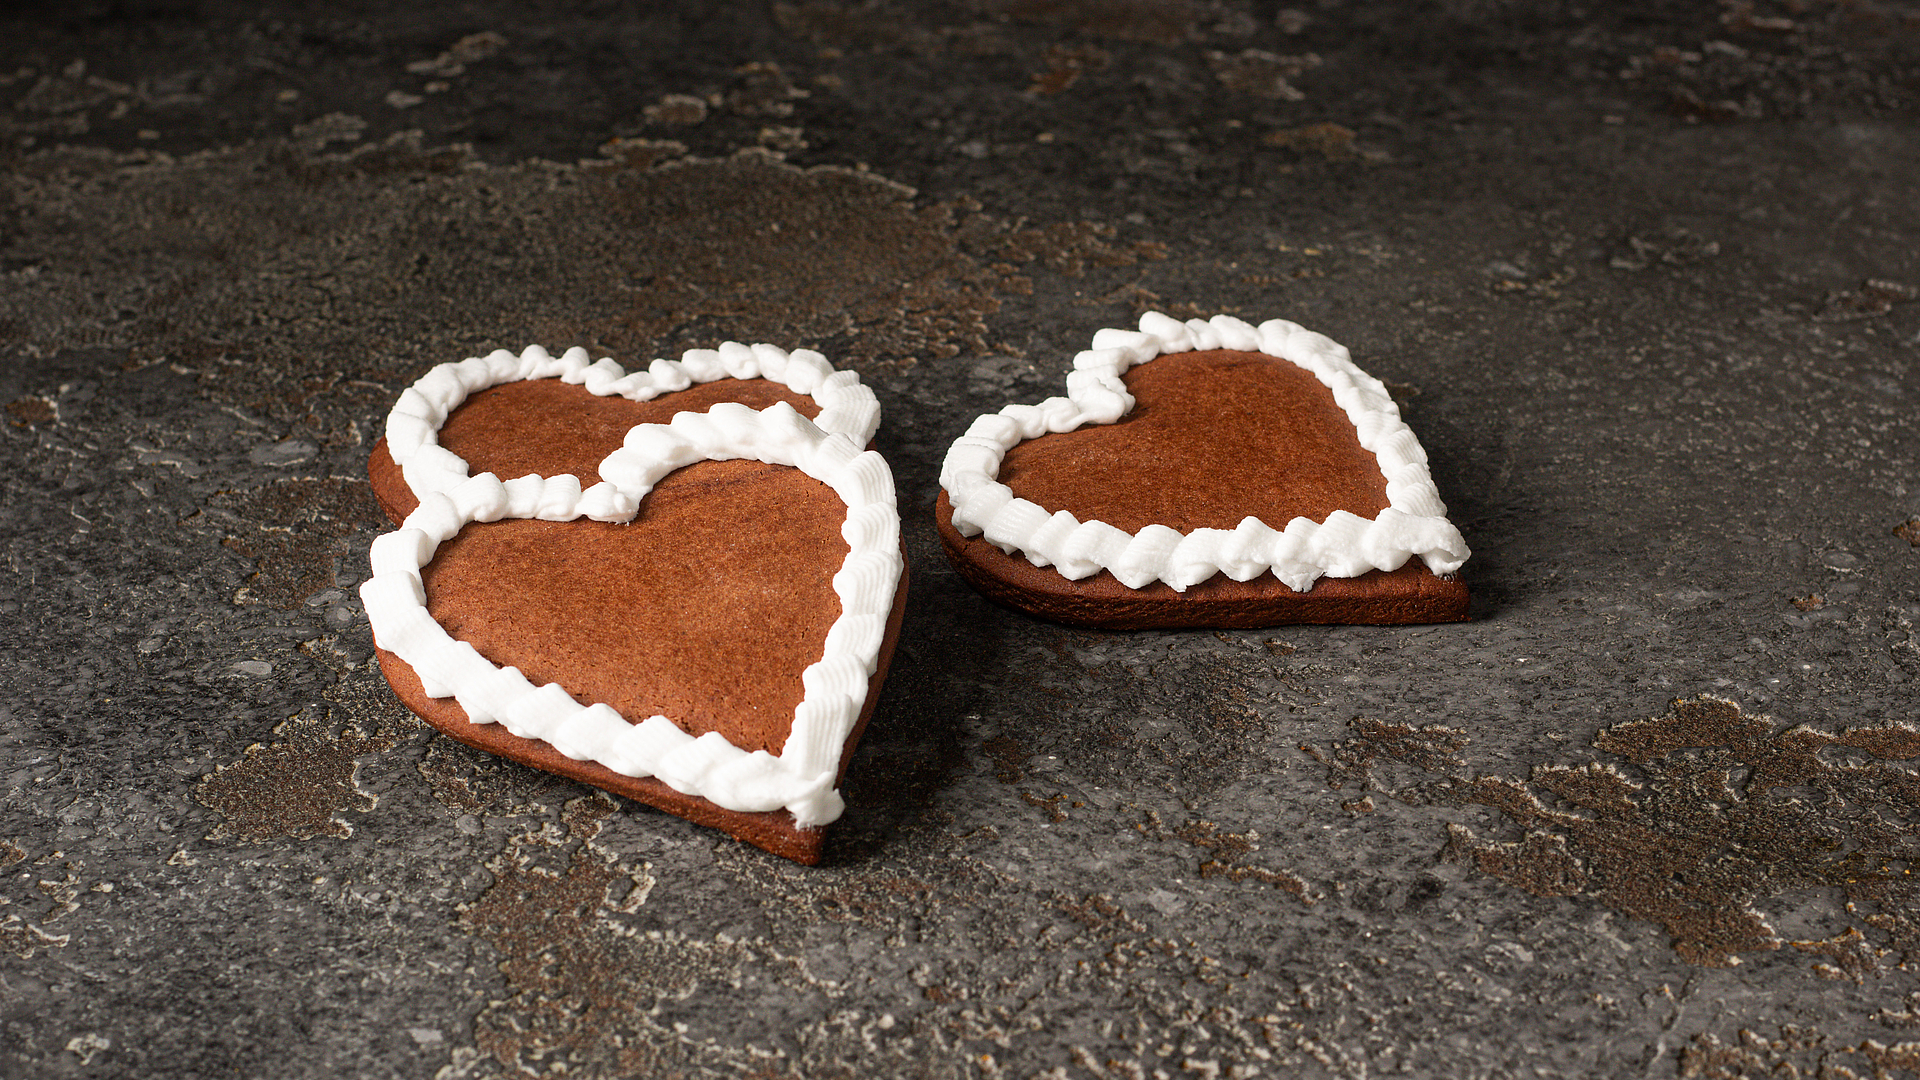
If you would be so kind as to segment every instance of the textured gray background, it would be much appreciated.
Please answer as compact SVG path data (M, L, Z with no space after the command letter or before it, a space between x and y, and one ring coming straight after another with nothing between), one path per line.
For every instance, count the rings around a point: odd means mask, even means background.
M1115 0L470 4L392 15L385 5L147 1L8 15L0 23L0 542L0 1074L23 1077L686 1075L1048 1077L1913 1075L1920 1070L1920 733L1913 727L1920 660L1920 5L1900 0L1576 3ZM385 692L354 590L381 522L363 481L366 453L395 394L433 363L537 341L642 360L729 337L817 348L861 371L881 395L915 578L905 636L822 868L798 868L672 818L470 752L424 729ZM941 450L976 413L1054 393L1074 350L1146 309L1293 319L1342 341L1397 393L1471 546L1475 622L1447 627L1103 634L1044 625L983 603L944 567L928 518Z

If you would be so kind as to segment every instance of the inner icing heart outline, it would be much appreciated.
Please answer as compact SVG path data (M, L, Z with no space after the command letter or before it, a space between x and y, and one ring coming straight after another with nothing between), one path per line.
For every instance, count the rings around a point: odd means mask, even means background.
M589 351L576 345L555 358L542 346L533 344L517 355L501 348L486 356L437 365L402 393L387 418L385 433L388 450L416 498L452 489L469 478L469 463L439 444L438 433L448 415L471 394L502 383L549 378L584 387L590 394L640 401L722 378L767 378L815 400L822 408L812 421L824 431L848 434L861 447L871 441L880 424L879 402L853 371L835 370L820 353L810 350L787 351L763 342L751 345L729 341L712 350L688 349L678 361L657 358L644 370L628 371L610 357L591 362ZM596 513L623 513L618 502L595 503ZM611 491L594 496L598 500L610 499Z
M983 537L1008 554L1019 550L1034 566L1051 566L1070 581L1108 570L1126 587L1138 590L1159 580L1180 592L1219 573L1246 582L1269 571L1295 592L1307 592L1321 576L1356 577L1374 570L1395 570L1417 555L1436 576L1454 574L1471 554L1431 480L1426 453L1380 382L1354 365L1346 347L1286 320L1269 320L1256 327L1231 315L1181 321L1158 312L1146 312L1137 331L1101 329L1089 349L1076 355L1066 382L1068 394L1033 405L1015 404L979 417L949 449L939 479L952 505L952 524L963 537ZM1290 362L1316 376L1352 422L1359 445L1374 455L1386 480L1387 508L1371 521L1340 509L1321 522L1297 516L1280 531L1250 515L1233 530L1197 529L1189 534L1155 523L1133 534L1096 520L1083 523L1065 510L1054 513L1016 495L996 478L1005 454L1022 441L1091 424L1113 424L1135 406L1121 376L1131 367L1174 352L1218 350L1256 352Z
M682 794L696 795L726 809L751 813L786 808L801 828L827 824L845 808L834 786L843 752L864 705L904 565L893 477L884 459L844 432L827 432L783 402L761 411L725 402L704 413L680 412L667 424L637 424L599 466L603 481L584 491L572 474L501 481L490 472L467 478L443 491L429 491L399 528L376 539L371 550L372 576L359 590L377 643L413 667L429 697L455 697L473 723L499 723L516 736L544 741L573 760L592 760L624 776L657 778ZM605 703L582 706L556 682L535 688L516 668L498 666L441 627L427 608L421 573L440 545L470 523L514 519L631 521L645 496L663 476L694 461L736 458L791 466L830 487L849 509L841 531L850 551L831 582L843 609L827 633L822 658L802 671L803 694L780 755L740 750L717 731L694 737L660 714L634 725Z

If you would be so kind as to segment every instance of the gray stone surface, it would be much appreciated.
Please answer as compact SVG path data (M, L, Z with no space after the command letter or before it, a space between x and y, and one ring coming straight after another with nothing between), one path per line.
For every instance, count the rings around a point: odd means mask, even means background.
M163 1L8 14L0 40L0 543L0 1076L937 1076L1028 1077L1913 1075L1920 1067L1916 621L1920 621L1920 11L1910 3L1274 5L1233 0L524 5L488 2L389 14L376 6ZM365 455L395 394L433 363L534 341L643 359L731 337L818 348L860 369L881 395L915 578L902 646L822 868L798 868L672 818L470 752L424 729L386 693L354 589L381 521L364 482ZM1342 341L1398 394L1471 545L1475 622L1449 627L1100 634L1037 623L984 603L945 568L928 519L942 450L975 413L1048 395L1092 332L1145 310L1291 318Z

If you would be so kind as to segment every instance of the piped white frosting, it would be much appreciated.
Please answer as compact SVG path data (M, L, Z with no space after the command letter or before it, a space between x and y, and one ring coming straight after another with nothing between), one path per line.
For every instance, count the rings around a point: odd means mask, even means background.
M1034 566L1051 566L1071 581L1109 570L1126 587L1138 589L1160 580L1180 592L1219 573L1243 582L1270 571L1293 591L1307 592L1321 576L1356 577L1376 569L1394 570L1416 556L1437 576L1455 573L1471 554L1458 530L1450 522L1427 467L1427 455L1380 381L1355 366L1346 347L1282 319L1253 325L1229 316L1179 321L1156 311L1141 316L1139 331L1104 329L1095 334L1091 349L1077 354L1066 380L1067 394L1032 405L1016 404L977 418L948 451L939 480L953 507L952 525L964 536L981 536L1008 553L1021 552ZM1352 422L1360 445L1377 457L1390 505L1372 520L1337 510L1320 523L1299 516L1277 529L1251 515L1232 530L1201 529L1185 534L1164 525L1149 525L1135 535L1098 521L1081 522L1066 511L1051 512L1016 495L996 478L1005 454L1020 441L1093 424L1113 424L1135 406L1121 376L1131 367L1170 353L1218 349L1257 352L1292 362L1317 377Z
M670 423L637 425L599 467L603 481L583 490L575 476L529 476L503 482L488 472L426 495L400 528L375 539L371 554L373 576L360 589L376 642L412 666L430 697L455 697L473 723L498 723L517 736L545 741L573 760L593 760L624 776L658 778L674 789L740 812L787 809L801 828L822 825L839 817L844 805L834 785L845 745L861 713L903 570L896 499L891 472L878 453L861 449L867 436L824 431L787 404L757 412L741 404L718 404L706 413L680 412ZM848 507L842 534L850 550L832 585L842 608L826 637L823 656L801 674L804 692L780 755L742 751L716 732L693 737L663 715L632 723L604 703L584 707L556 683L535 687L517 668L496 666L470 644L451 637L428 611L421 573L439 546L469 523L513 519L631 521L642 499L663 476L693 461L738 458L791 466L829 486Z
M727 342L712 350L688 350L679 361L656 359L646 368L629 371L610 358L592 361L586 349L575 346L556 358L537 344L516 355L506 350L437 366L403 392L388 417L385 430L388 449L416 498L450 490L469 479L469 463L439 444L438 433L447 416L471 394L501 383L556 377L598 396L621 396L637 402L722 378L773 380L815 400L822 407L813 422L825 432L848 434L859 447L868 444L879 426L879 402L853 371L836 371L820 353L809 350L786 351L773 345Z

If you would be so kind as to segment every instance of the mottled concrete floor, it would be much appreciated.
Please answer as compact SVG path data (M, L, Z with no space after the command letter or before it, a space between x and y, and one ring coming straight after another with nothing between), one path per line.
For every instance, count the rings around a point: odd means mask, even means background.
M386 5L149 1L0 16L0 542L0 1075L24 1077L423 1076L1550 1077L1914 1076L1920 1069L1920 644L1920 6L1908 0L1570 3L1110 0L469 4L393 15ZM904 639L822 868L801 869L672 818L470 752L422 728L384 689L355 590L380 521L362 470L391 399L432 363L536 341L642 360L729 337L819 348L877 387L916 578ZM929 517L942 450L975 413L1048 395L1092 332L1148 310L1296 320L1342 341L1397 393L1471 546L1475 622L1447 627L1098 634L1043 625L982 602L943 566Z

